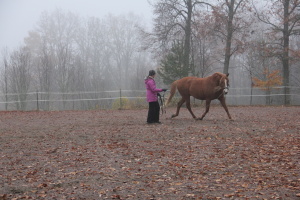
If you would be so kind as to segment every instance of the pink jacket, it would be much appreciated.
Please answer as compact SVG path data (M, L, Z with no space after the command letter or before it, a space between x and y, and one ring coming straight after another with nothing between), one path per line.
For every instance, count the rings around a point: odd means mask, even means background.
M150 77L147 77L145 80L145 84L147 91L146 96L147 98L147 102L153 102L158 101L157 93L164 91L161 89L156 88L156 84L154 79Z

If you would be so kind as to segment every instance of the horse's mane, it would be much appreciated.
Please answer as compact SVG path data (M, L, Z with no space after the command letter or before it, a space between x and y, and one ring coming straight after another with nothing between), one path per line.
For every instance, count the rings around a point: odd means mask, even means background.
M223 74L219 72L216 72L209 77L211 77L217 79L217 78L220 79L225 76L223 75L225 74Z

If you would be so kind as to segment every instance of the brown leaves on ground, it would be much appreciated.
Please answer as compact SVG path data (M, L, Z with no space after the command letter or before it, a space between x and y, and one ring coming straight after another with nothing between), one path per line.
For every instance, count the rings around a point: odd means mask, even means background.
M149 125L145 123L147 110L97 111L35 112L0 112L0 169L0 199L300 199L300 107L229 107L230 111L235 120L229 121L222 107L212 107L206 118L202 121L194 121L186 109L182 109L179 117L167 120L165 115L161 117L162 125ZM193 108L198 115L202 114L203 108ZM166 110L169 117L174 112L174 108Z

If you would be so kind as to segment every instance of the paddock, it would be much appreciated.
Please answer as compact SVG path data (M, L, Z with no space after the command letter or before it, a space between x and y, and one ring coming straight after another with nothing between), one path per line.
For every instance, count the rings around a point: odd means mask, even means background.
M0 156L0 199L163 199L300 199L300 107L294 106L289 107L279 106L228 106L233 120L229 120L223 108L219 105L213 105L209 112L203 120L194 120L187 109L183 108L177 118L169 118L175 112L175 108L167 108L167 113L160 116L162 124L152 125L146 124L147 109L131 110L66 111L36 111L22 112L14 111L0 112L0 143L1 147ZM193 108L195 115L200 116L204 110L204 106Z

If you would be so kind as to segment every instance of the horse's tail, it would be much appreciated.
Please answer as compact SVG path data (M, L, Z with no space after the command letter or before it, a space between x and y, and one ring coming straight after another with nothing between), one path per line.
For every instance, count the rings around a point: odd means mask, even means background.
M169 104L173 97L176 91L177 87L177 81L174 81L171 85L170 94L167 101L166 106Z

